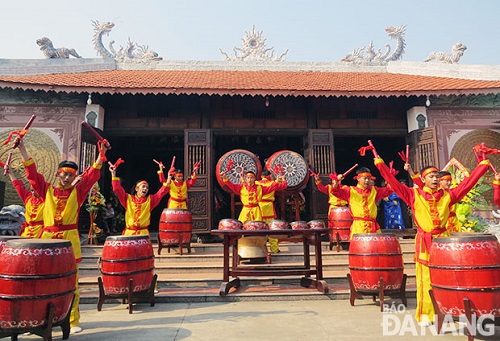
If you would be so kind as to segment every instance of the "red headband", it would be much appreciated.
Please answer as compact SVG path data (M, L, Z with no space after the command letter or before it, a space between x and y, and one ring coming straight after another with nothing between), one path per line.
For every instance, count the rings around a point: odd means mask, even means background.
M440 176L440 180L450 180L451 182L452 178L451 175L445 175L441 177Z
M136 188L143 184L147 184L145 185L149 184L144 180L140 181L136 184L135 188L136 186Z
M368 177L372 178L372 176L370 172L362 172L358 174L357 174L355 178L356 179L358 179L364 177Z
M61 167L59 170L59 172L71 173L75 175L77 174L77 170L73 168L69 167Z
M437 172L435 173L439 172L437 168L435 167L431 167L429 168L428 168L422 172L421 177L423 178L430 173Z

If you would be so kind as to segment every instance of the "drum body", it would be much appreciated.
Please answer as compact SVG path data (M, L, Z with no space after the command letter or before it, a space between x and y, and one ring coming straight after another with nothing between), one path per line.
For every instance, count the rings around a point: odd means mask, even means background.
M56 325L62 322L69 313L73 299L76 286L77 274L75 257L70 241L64 240L22 238L8 241L4 246L0 254L0 329L23 329L41 327L47 324L46 318L49 304L54 304L54 317L52 322Z
M355 234L350 242L349 255L349 268L353 283L357 291L368 293L378 293L380 288L380 280L382 277L384 285L383 290L399 290L402 284L404 272L402 252L398 239L395 235L370 233L371 234Z
M263 221L248 221L243 224L243 229L246 230L265 230L268 228L266 223Z
M160 219L158 237L162 244L186 244L190 243L192 235L192 215L190 211L186 209L171 209L165 208L162 212Z
M268 253L266 244L267 242L267 236L242 236L238 241L238 255L242 258L248 259L255 258L266 258ZM267 224L262 221L248 221L243 224L243 230L267 230Z
M353 220L352 216L348 207L335 207L330 210L328 217L328 227L332 229L329 233L330 233L330 240L337 240L337 233L339 237L339 241L349 241L351 227Z
M150 288L154 274L154 256L151 241L147 235L134 235L132 236L111 236L107 237L103 247L100 270L102 274L102 279L105 292L110 295L122 295L129 293L129 280L133 279L133 292L139 292L148 290Z
M275 153L266 161L266 168L276 174L281 173L286 177L287 183L287 187L283 192L286 194L293 194L302 191L307 185L309 178L309 170L308 165L304 158L298 153L288 150L283 150Z
M221 219L218 224L218 229L221 230L241 230L243 229L243 225L241 222L241 221L234 219Z
M312 220L307 223L310 229L323 229L325 228L325 224L323 220Z
M290 228L289 224L285 221L283 220L275 219L268 222L268 226L269 230L285 230Z
M308 223L305 221L293 221L295 222L290 222L290 225L293 230L308 229L309 227Z
M262 170L261 162L256 155L249 151L241 149L235 149L224 154L218 161L216 165L216 177L219 184L226 192L231 192L225 185L220 173L225 171L225 175L228 177L228 181L234 184L240 184L242 175L246 172L251 171L255 173L256 179L260 178Z
M500 317L500 248L498 240L493 234L458 233L448 237L439 237L432 240L429 263L430 277L433 294L439 308L442 313L451 315L455 317L465 314L465 309L463 299L468 298L471 302L472 312L478 315L490 314L496 317Z

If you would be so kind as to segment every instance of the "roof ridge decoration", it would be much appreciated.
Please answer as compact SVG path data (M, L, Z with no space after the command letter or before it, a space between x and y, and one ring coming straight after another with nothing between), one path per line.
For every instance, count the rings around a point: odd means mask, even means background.
M274 58L274 47L267 48L266 43L266 38L263 37L263 31L255 31L255 24L250 32L246 31L245 35L242 39L242 48L235 47L233 48L234 56L230 56L221 49L220 50L226 61L275 61L280 62L284 61L285 57L289 50L287 48L284 53Z
M131 41L129 36L127 44L125 47L120 45L120 47L117 52L112 44L116 43L112 40L108 43L109 50L105 48L102 39L104 35L108 36L114 26L114 23L106 22L101 23L96 20L91 20L94 27L94 35L92 41L97 54L104 58L111 58L118 62L131 63L147 63L153 61L159 61L164 59L146 45L140 45Z
M425 62L434 61L451 64L457 64L460 59L463 55L467 47L461 43L457 43L452 46L452 51L451 53L443 52L431 52L428 56L426 60L423 61Z
M396 45L394 51L390 55L391 49L390 43L385 45L386 51L382 53L381 49L375 50L372 40L367 46L355 49L339 61L360 65L387 65L387 62L401 60L404 53L406 44L404 38L406 30L406 25L402 25L398 27L388 27L384 30L388 33L389 37L396 40Z
M37 45L39 45L41 50L46 58L56 59L54 58L63 58L67 59L71 56L78 58L83 58L74 50L76 49L63 47L59 48L54 48L52 41L47 37L43 37L36 40Z

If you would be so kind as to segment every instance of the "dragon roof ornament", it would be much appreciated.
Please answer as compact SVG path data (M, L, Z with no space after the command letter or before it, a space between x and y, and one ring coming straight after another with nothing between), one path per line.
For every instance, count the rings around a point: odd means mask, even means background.
M452 53L444 52L431 52L428 56L424 62L434 61L451 64L455 64L459 62L460 59L463 55L467 47L461 43L457 43L452 46Z
M145 63L153 61L158 61L164 59L146 45L140 45L130 40L129 38L126 46L122 46L116 51L113 46L114 40L110 41L108 45L109 46L109 50L105 48L102 39L104 35L108 36L114 26L114 23L106 22L101 23L96 20L91 20L94 27L94 35L92 41L97 54L104 58L112 58L119 62Z
M387 65L388 62L400 60L405 51L406 44L404 38L406 29L406 25L402 25L398 27L388 27L384 30L388 33L389 37L396 40L396 45L394 50L391 54L391 47L389 43L385 45L387 51L383 52L379 48L376 52L372 41L365 47L355 49L340 61L360 65Z
M256 31L254 25L251 32L245 32L245 37L242 38L242 48L235 47L233 48L234 56L230 56L221 49L220 50L226 61L284 61L285 56L288 52L288 48L284 53L274 58L274 47L267 48L266 43L266 38L263 37L263 31Z

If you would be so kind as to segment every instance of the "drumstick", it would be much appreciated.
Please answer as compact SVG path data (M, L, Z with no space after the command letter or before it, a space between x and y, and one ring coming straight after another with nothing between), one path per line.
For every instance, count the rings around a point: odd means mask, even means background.
M342 175L344 178L357 167L358 167L358 166L357 162L356 164L352 166L352 167L342 174Z
M23 130L27 130L26 131L29 129L36 117L36 115L32 115L28 122L26 124ZM14 149L19 146L20 143L22 138L20 135L19 138L18 136L14 142L13 146L13 150Z
M492 164L490 160L490 167L494 173L495 174L497 174L497 171L494 166L493 163Z
M372 150L375 158L379 158L379 156L371 140L368 140L368 143L371 148L372 146Z
M4 171L3 175L6 176L8 172L9 166L10 168L10 164L12 157L12 152L9 152L9 154L6 162L5 163L4 167Z
M407 143L406 148L406 155L405 153L406 160L405 160L407 164L409 161L409 146Z

